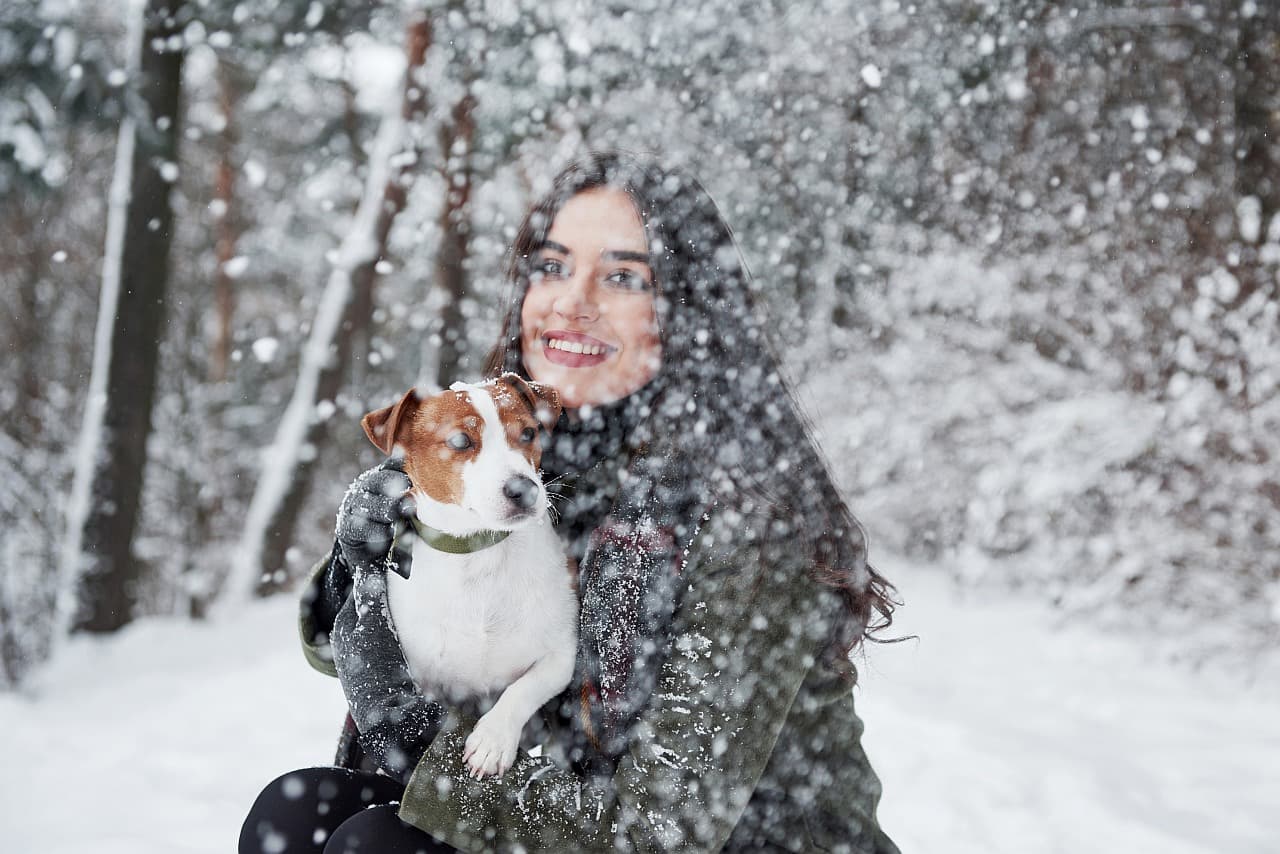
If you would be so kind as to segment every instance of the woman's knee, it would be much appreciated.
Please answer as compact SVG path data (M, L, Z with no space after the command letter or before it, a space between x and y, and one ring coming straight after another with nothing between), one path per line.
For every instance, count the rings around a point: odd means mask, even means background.
M323 854L446 854L457 850L437 841L425 833L402 821L398 818L396 805L383 805L363 810L342 823L336 830L323 850Z
M269 854L273 852L319 852L331 834L342 822L369 806L398 800L403 788L391 778L329 766L296 770L282 775L262 789L243 823L239 843L239 854Z

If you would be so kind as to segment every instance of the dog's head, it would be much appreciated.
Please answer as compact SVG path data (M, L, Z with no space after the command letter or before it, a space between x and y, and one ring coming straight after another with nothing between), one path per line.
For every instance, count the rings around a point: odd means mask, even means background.
M550 430L563 411L555 389L525 380L512 372L477 385L458 383L435 395L421 397L413 388L392 406L365 415L361 424L373 444L388 455L402 455L421 521L451 534L462 535L485 529L511 530L539 518L548 500L538 472L541 456L540 431Z

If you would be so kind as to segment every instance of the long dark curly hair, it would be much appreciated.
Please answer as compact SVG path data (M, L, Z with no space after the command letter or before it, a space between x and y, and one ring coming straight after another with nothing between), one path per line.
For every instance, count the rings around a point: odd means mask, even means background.
M521 354L521 309L530 281L529 259L543 244L557 212L573 195L596 188L618 188L629 194L645 226L655 278L662 346L662 366L644 396L646 413L636 429L677 444L700 489L712 490L722 505L762 510L770 521L761 536L765 549L793 555L798 547L812 552L810 579L835 593L840 603L829 616L833 634L825 658L830 666L851 680L857 677L849 655L866 640L876 641L892 621L896 590L867 560L867 535L836 488L827 463L776 356L754 304L748 270L728 226L711 197L696 180L645 157L621 152L594 153L566 168L526 216L515 237L507 272L511 294L502 334L485 365L488 374L510 369L528 377Z

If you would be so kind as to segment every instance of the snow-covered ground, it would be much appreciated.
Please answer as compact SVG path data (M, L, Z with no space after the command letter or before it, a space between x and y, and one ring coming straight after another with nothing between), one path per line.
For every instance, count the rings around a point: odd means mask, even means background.
M858 690L869 752L886 785L881 820L907 854L1101 852L1165 854L1275 852L1280 842L1280 690L1276 681L1174 667L1144 652L1139 642L1067 625L1039 606L1020 599L957 597L942 571L880 558L908 600L897 625L921 640L870 649ZM224 854L233 851L242 815L262 784L283 770L324 762L331 754L344 703L336 683L309 670L296 648L292 596L281 596L202 625L172 620L145 620L104 641L74 641L24 696L0 696L4 772L0 773L0 847L8 854Z
M908 601L894 627L921 640L870 649L859 691L869 753L885 784L880 819L903 851L924 854L1149 854L1257 854L1280 851L1280 678L1240 667L1192 670L1145 651L1137 639L1100 635L1097 629L1069 623L1045 606L1015 598L988 599L958 594L937 572L882 559Z

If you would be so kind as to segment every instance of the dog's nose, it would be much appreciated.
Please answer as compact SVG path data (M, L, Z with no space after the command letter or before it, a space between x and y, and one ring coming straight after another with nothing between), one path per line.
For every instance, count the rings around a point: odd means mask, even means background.
M531 509L537 501L538 493L538 484L531 478L522 475L518 475L508 479L503 486L503 495L521 510Z

